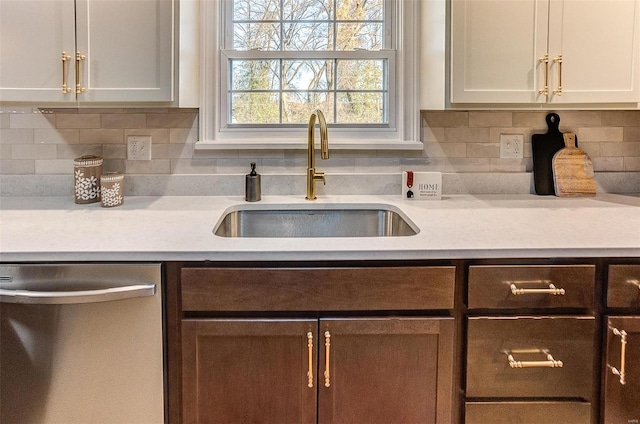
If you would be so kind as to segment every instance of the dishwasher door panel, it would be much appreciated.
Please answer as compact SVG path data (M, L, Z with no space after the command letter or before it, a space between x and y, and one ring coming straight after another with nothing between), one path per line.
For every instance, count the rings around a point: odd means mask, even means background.
M53 291L64 286L63 292L76 292L96 289L97 281L112 287L140 282L156 284L155 295L108 301L89 300L92 303L50 304L0 303L0 422L19 424L33 423L60 424L112 424L117 423L162 424L164 420L164 389L161 288L159 265L110 265L73 265L81 268L81 272L37 269L36 274L50 273L51 279L38 279L37 290ZM34 276L24 272L14 275L13 285ZM20 287L26 292L32 292L33 287ZM0 277L7 269L0 265ZM10 284L4 282L0 287L6 289ZM126 276L118 276L127 267ZM64 275L64 285L58 278Z

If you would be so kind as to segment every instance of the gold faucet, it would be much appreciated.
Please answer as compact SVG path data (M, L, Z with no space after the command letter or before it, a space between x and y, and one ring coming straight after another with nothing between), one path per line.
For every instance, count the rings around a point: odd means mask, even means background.
M307 189L306 200L316 200L315 189L315 183L318 181L322 181L326 186L325 175L323 172L316 172L315 167L314 138L314 134L316 118L317 116L320 133L320 137L321 159L329 159L328 138L328 134L327 127L324 115L321 110L317 109L310 115L308 126L308 156L307 179Z

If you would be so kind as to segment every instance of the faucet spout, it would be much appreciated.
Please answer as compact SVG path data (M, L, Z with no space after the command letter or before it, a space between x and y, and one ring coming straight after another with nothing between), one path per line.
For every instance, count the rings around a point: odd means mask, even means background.
M321 181L326 185L325 175L321 172L316 172L315 167L315 144L314 137L316 117L318 121L320 133L320 139L321 159L329 159L328 136L328 132L325 117L321 110L317 109L310 115L308 126L308 156L307 179L307 189L306 200L316 200L315 187L315 183Z

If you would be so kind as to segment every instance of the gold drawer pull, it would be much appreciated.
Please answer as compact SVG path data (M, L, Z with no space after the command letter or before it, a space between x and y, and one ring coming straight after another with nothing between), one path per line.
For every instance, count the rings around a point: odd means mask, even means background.
M558 295L563 296L566 294L565 289L561 288L557 288L550 280L532 280L530 281L516 281L510 282L510 288L513 295L540 294L548 294L556 296ZM549 288L520 288L517 286L523 284L538 284L545 285Z
M76 94L80 94L84 92L86 88L82 87L81 66L81 61L85 60L86 56L78 51L77 53L76 51Z
M544 56L539 59L539 61L545 64L544 79L544 86L543 88L539 90L539 94L543 95L548 96L548 78L549 56L550 55L546 54Z
M557 88L553 90L553 93L559 96L561 96L563 92L562 83L562 70L563 56L564 55L560 54L552 60L558 64L558 73L559 77L558 82L558 86Z
M614 368L616 367L611 367L611 370L614 375L619 376L621 385L626 385L626 374L625 370L626 366L626 353L627 337L628 335L626 331L615 328L611 328L614 335L621 337L621 344L620 365L620 369Z
M313 387L313 336L312 332L308 332L307 334L307 338L308 344L307 342L308 350L308 370L307 374L308 380L308 386L309 388Z
M629 284L633 285L640 289L640 280L636 279L628 279L626 282Z
M326 351L325 364L325 372L324 370L325 384L324 382L325 387L330 387L330 373L329 369L330 365L330 347L331 345L330 340L331 336L329 331L325 331L325 347Z
M63 51L62 54L62 90L63 94L67 94L71 92L71 88L67 86L67 63L71 58L71 56L67 54L67 53Z
M503 351L507 355L508 363L511 368L563 368L563 362L555 359L547 349L522 349L520 350ZM531 354L534 353L539 353L545 355L546 360L540 361L518 361L514 358L513 354Z

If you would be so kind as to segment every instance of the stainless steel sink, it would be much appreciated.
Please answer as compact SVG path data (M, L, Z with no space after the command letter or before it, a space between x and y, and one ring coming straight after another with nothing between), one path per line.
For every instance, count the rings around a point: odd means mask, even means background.
M213 230L215 235L225 237L303 238L314 237L380 237L409 236L417 234L419 230L399 209L389 205L374 205L370 206L341 204L343 205L271 205L266 208L243 207L227 210Z

